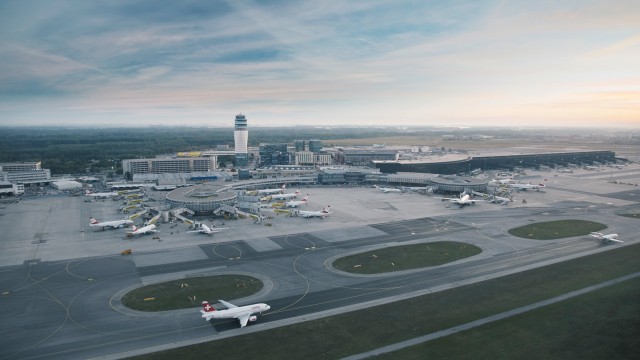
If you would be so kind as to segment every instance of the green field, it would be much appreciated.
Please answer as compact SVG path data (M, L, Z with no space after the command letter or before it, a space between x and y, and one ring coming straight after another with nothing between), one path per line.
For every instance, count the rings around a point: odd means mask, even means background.
M259 280L250 276L238 275L217 275L215 276L188 278L144 286L133 290L123 296L122 303L129 308L141 311L161 311L196 307L204 300L215 302L219 299L235 299L253 295L262 289L263 283Z
M470 359L545 359L549 360L578 359L590 360L611 359L631 359L640 357L640 307L637 302L640 297L640 279L636 278L618 284L525 313L521 314L509 319L487 324L477 328L376 357L376 359Z
M560 220L556 221L541 222L530 224L516 228L511 229L508 231L511 235L523 238L542 240L549 240L570 237L587 235L591 232L596 232L604 229L608 226L596 222L580 220Z
M362 274L374 274L414 269L440 265L479 254L481 249L473 245L459 242L445 241L440 242L435 242L409 245L393 246L367 252L343 257L338 259L333 262L333 267L346 272Z
M379 306L279 328L165 351L137 357L141 359L201 359L213 355L228 360L254 358L261 359L281 359L285 356L292 359L336 359L431 333L560 295L575 290L640 271L640 245L632 245L495 279ZM501 321L508 327L501 341L506 344L504 348L463 341L455 350L471 356L478 346L487 346L477 358L496 359L540 358L535 351L524 355L520 350L524 347L507 345L525 342L536 343L544 355L546 351L569 354L565 359L576 358L569 355L593 350L595 354L617 354L612 358L623 359L636 358L640 336L640 321L637 315L625 320L612 315L612 321L594 327L609 310L622 302L637 306L636 292L623 295L636 300L620 300L610 295L610 289L597 291L604 297L598 302L603 306L612 301L613 307L601 308L594 307L592 311L568 307L565 312L547 314L548 308L540 309L546 313L533 313L543 317L535 335L532 331L516 331L518 324L516 318ZM580 329L567 329L578 316L587 326ZM491 342L493 333L482 334L487 327L474 329ZM615 334L616 341L603 341L602 333ZM453 359L447 354L435 353L430 359ZM560 331L565 341L560 349L555 349ZM628 316L627 310L621 309Z

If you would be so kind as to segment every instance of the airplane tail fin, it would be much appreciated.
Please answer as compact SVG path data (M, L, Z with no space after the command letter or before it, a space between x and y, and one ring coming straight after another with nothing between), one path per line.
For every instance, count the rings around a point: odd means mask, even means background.
M306 194L306 196L301 200L304 201L308 201L309 195L310 194Z
M132 225L132 231L134 232L138 230L138 228L134 225Z
M328 206L326 207L321 211L324 213L329 214L330 212L330 205L326 205Z
M91 217L90 218L90 224L97 224L98 222L95 218Z
M208 313L210 313L216 311L215 308L208 303L208 301L202 301L202 303L203 311L202 309L203 314Z

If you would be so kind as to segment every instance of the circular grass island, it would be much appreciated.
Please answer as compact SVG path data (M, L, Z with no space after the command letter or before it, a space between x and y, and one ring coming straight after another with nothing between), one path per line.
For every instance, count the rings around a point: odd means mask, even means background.
M134 310L152 312L190 308L200 305L202 301L207 300L214 303L219 299L235 299L253 295L263 288L263 282L253 277L244 275L216 275L202 277L186 278L148 285L133 290L124 295L121 300L124 306Z
M596 232L607 228L607 226L597 222L581 220L558 220L554 221L534 223L508 230L511 235L523 238L539 240L550 240L570 237L587 235L592 232Z
M434 242L417 244L394 246L379 249L343 257L336 259L332 265L336 269L351 273L360 274L375 274L416 269L440 265L462 259L479 254L482 250L478 247L467 243L448 241Z

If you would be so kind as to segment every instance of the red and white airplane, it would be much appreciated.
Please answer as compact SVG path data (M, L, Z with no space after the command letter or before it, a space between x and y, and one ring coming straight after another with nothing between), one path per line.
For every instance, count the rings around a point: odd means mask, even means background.
M296 216L300 216L304 218L319 217L323 219L328 216L332 212L328 210L330 210L330 206L329 205L320 211L309 211L297 210L293 210L292 215Z
M132 227L132 231L127 233L128 236L141 235L149 234L157 232L155 224L151 224L138 229L134 224Z
M618 239L618 234L608 234L606 235L602 233L598 232L591 232L589 235L596 238L601 240L604 242L611 242L611 241L623 243L623 241Z
M257 194L260 195L267 195L274 194L283 193L286 188L286 184L284 184L280 187L282 188L261 189L257 190Z
M307 205L309 197L309 194L308 194L301 200L292 200L285 203L285 206L294 208L299 206L302 205Z
M210 321L212 319L220 319L235 318L239 320L241 328L246 326L249 321L253 322L257 320L257 316L253 315L255 313L261 313L270 309L270 306L264 303L261 303L243 306L237 306L223 300L218 301L228 309L217 310L207 301L202 302L203 309L200 311L203 317L206 321Z
M215 227L211 227L211 228L205 224L200 224L200 228L197 230L188 231L188 233L200 233L210 235L212 235L221 231L228 230L229 228L230 227L219 228Z
M117 229L133 223L133 221L128 219L109 221L99 221L93 217L90 217L90 226L93 227L102 227L103 231L106 228Z
M295 198L300 195L300 191L299 189L294 193L289 193L277 194L271 195L271 199L274 200L285 200Z

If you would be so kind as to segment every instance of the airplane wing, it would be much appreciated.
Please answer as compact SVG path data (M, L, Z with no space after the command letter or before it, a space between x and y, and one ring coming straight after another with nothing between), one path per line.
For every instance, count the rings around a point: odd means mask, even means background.
M219 302L229 309L236 308L237 308L237 306L223 300L218 300ZM248 315L247 316L248 318Z
M609 238L606 240L613 241L623 243L624 241L617 239L613 238Z
M249 312L245 312L247 313L243 313L236 316L237 319L239 320L241 328L246 326L251 315Z

